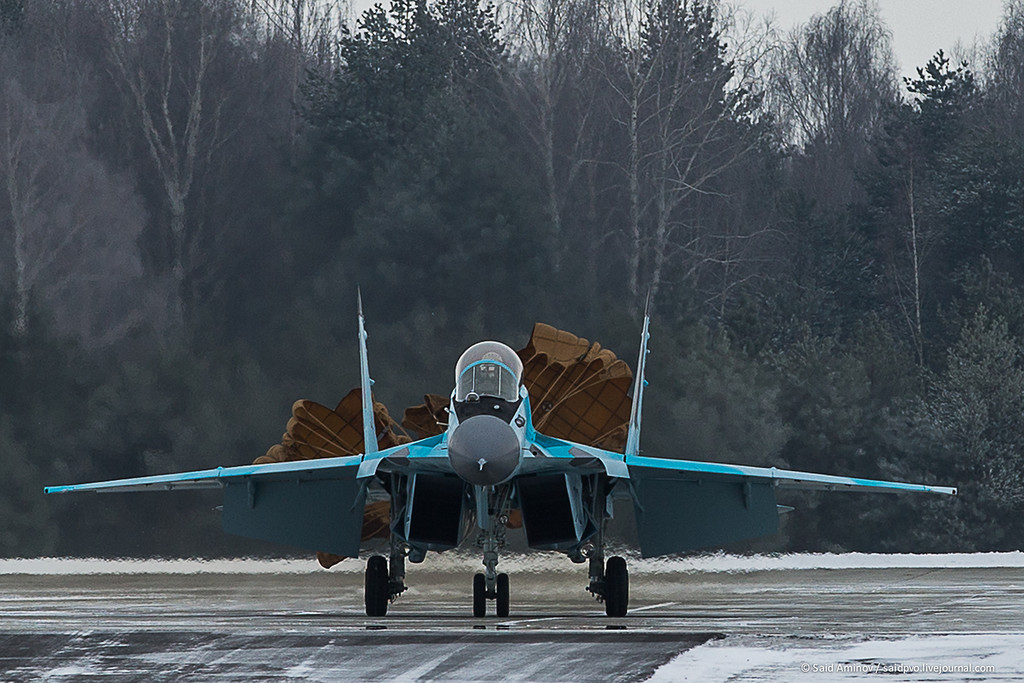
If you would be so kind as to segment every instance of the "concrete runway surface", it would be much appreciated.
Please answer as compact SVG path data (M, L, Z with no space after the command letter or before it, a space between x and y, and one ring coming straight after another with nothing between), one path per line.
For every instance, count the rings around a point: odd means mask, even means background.
M268 681L439 680L462 681L697 681L854 680L919 681L1024 680L1024 555L1012 553L995 556L789 556L797 559L716 557L694 562L631 561L631 614L614 620L584 591L586 570L559 557L502 561L500 568L511 574L512 614L506 619L470 617L470 581L478 560L441 558L408 568L409 589L383 618L367 618L362 609L362 562L348 561L332 572L317 570L313 562L164 562L0 561L0 681Z

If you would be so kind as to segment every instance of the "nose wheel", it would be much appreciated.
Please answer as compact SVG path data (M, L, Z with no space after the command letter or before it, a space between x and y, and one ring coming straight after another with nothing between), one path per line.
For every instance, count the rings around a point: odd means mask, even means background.
M487 608L487 601L491 599L495 600L495 613L500 619L509 616L510 608L510 594L508 574L504 573L497 574L494 580L494 587L489 590L487 586L487 579L484 573L478 573L473 576L473 616L479 618L486 616Z

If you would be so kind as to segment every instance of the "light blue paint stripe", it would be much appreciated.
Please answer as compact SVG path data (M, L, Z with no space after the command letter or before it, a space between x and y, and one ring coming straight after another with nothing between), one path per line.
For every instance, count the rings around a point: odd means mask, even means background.
M957 488L899 482L854 478L772 468L768 468L638 456L627 458L628 465L689 472L758 478L774 480L781 486L799 488L803 487L814 488L842 487L868 490L925 492L956 495Z
M444 439L445 434L430 437L405 445L410 451L407 457L414 458L437 457L447 457L447 445L442 443ZM396 449L390 449L389 454L396 455Z
M591 447L584 447L579 444L548 436L538 432L532 442L543 450L548 457L563 458L571 458L576 457L570 453L570 449L575 447L580 448L585 448L589 451L597 451L601 450Z
M363 460L367 462L401 454L410 457L421 457L424 453L428 454L435 451L441 442L444 434L429 437L419 440L391 447L387 449L363 456Z
M474 367L484 364L490 364L499 366L507 371L514 377L516 377L516 373L510 368L502 362L494 360L478 360L466 366L460 374L459 379L468 371Z
M548 457L527 457L523 463L529 463L530 471L542 469L545 461L549 462L551 467L563 467L569 463L564 462L579 458L582 453L599 461L607 474L612 477L628 479L629 473L624 461L623 454L552 437L538 433L533 441L536 446L543 450Z

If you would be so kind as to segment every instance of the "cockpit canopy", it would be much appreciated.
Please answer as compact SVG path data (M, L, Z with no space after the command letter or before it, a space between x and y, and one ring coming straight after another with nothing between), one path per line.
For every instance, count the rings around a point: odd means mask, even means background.
M456 391L455 400L461 402L483 396L500 398L510 402L518 400L519 390L523 369L522 362L514 351L504 344L494 341L484 341L473 345L462 354L456 366Z

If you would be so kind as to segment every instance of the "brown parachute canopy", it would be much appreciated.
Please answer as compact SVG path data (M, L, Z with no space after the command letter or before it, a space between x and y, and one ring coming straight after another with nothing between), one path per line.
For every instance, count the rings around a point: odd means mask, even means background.
M534 427L543 434L620 452L624 449L631 405L629 393L632 382L631 369L611 351L585 339L542 323L535 323L529 344L517 352L524 365L523 382L529 393ZM402 422L404 428L423 437L440 434L447 424L448 397L427 393L423 404L406 409Z
M447 425L447 411L449 407L449 398L436 394L425 394L424 403L419 405L410 407L405 410L402 422L402 427L417 434L422 438L439 434L443 432Z
M628 392L632 382L632 374L627 364L598 344L542 323L535 323L529 343L517 353L524 364L523 382L529 393L534 427L543 434L615 451L624 450L631 404ZM361 410L361 391L357 387L344 397L334 410L309 400L296 401L281 444L272 446L255 464L355 455L364 452ZM427 393L422 404L406 409L401 426L396 422L382 403L374 402L374 418L379 450L410 441L408 430L425 437L442 433L447 425L448 397ZM363 540L387 537L389 529L390 514L388 501L369 502L364 510ZM329 567L345 558L318 552L317 558L324 567Z
M259 464L336 457L364 453L361 407L361 389L355 388L342 399L334 410L307 399L297 400L292 407L292 417L288 422L281 443L271 447L266 454L256 459L254 464ZM374 401L373 408L378 447L382 449L410 441L408 434L394 421L382 403Z
M517 353L524 363L524 384L529 392L533 423L539 433L619 452L624 450L631 406L631 400L628 393L632 382L631 369L611 351L572 334L541 323L535 323L529 344Z
M342 399L334 410L307 399L297 400L292 407L292 416L280 443L271 447L266 454L256 459L254 464L261 464L355 455L364 452L361 406L361 389L355 388ZM384 449L410 441L409 437L390 415L383 403L373 402L375 429L379 448ZM365 505L362 533L362 541L387 537L389 531L390 513L388 501L373 501ZM333 554L318 552L316 557L322 566L329 568L346 558Z

